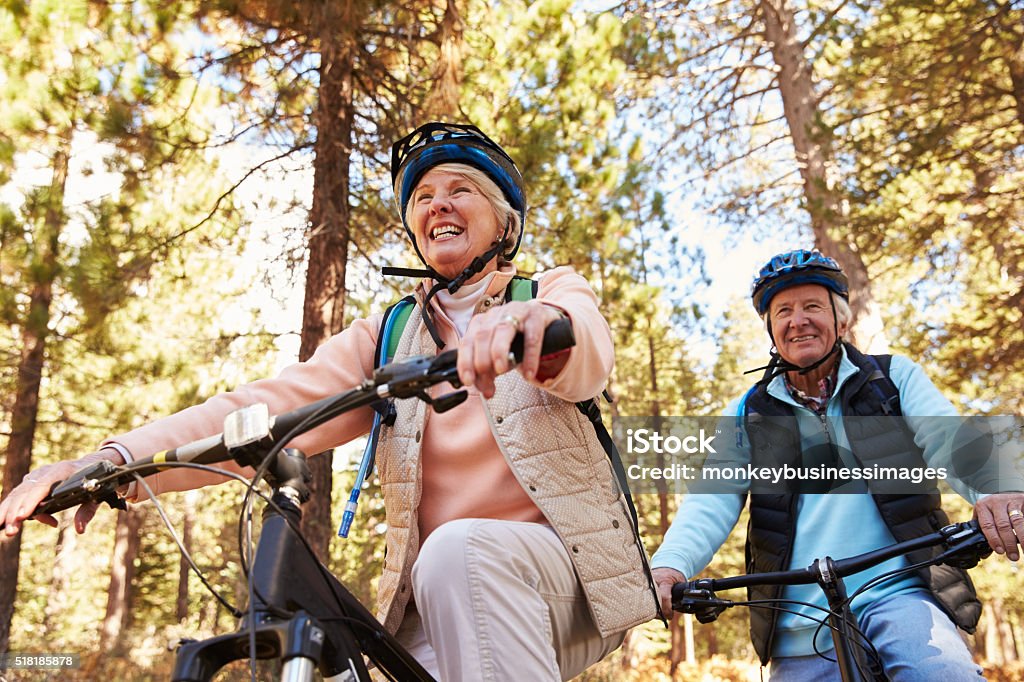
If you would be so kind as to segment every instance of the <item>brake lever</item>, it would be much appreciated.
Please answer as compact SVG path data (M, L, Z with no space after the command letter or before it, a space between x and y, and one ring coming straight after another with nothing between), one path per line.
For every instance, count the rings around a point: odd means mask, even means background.
M937 557L937 561L960 569L971 569L978 565L981 560L991 555L992 550L986 538L974 521L946 526L940 531L946 538L946 544L948 548Z
M457 381L457 373L455 369L454 352L450 352L452 356L449 369L437 363L446 353L441 356L418 356L383 366L375 371L372 382L377 388L378 395L385 397L404 398L417 397L431 386L453 378ZM438 371L439 366L448 371Z
M673 590L672 610L695 615L700 623L705 624L713 622L728 608L734 605L732 601L717 598L713 590L699 586L701 581L687 582L685 589L681 590L682 596L675 598L677 590Z
M107 503L110 507L121 510L127 509L124 499L117 495L118 480L115 476L120 468L107 460L101 460L81 469L54 487L49 496L38 505L35 514L50 514L93 501Z

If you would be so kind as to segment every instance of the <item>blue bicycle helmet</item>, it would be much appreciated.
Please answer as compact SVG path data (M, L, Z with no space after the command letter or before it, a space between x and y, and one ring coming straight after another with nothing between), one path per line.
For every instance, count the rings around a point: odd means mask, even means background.
M762 267L754 281L752 289L752 303L758 314L763 315L769 308L771 299L779 292L791 286L806 284L816 284L826 287L844 299L848 299L848 280L835 260L816 251L800 249L775 255L769 262Z
M406 209L413 190L422 176L433 167L445 163L462 163L475 167L489 176L498 186L511 206L520 216L520 230L511 249L501 255L507 260L511 260L517 252L522 239L527 207L523 179L511 158L503 149L475 126L436 122L429 122L393 144L391 166L392 184L402 221L419 257L424 260L406 218Z

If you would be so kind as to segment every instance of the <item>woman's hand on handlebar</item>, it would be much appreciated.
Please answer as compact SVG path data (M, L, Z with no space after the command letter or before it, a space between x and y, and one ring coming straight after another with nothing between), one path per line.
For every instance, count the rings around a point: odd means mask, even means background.
M535 300L526 302L509 302L490 311L473 317L459 347L457 368L462 384L475 386L485 398L492 398L495 390L494 379L512 368L508 357L511 344L517 331L522 331L524 339L524 351L523 360L519 367L525 378L534 380L541 365L541 345L546 327L563 316L557 308ZM567 354L558 358L558 367L545 367L545 374L555 376L567 360Z
M672 586L681 582L686 582L687 578L680 572L674 569L665 567L652 568L652 576L659 595L663 615L667 618L671 618L672 610Z
M38 468L28 473L19 485L14 488L0 503L0 523L4 524L4 534L9 537L18 534L23 521L31 517L34 510L49 494L54 486L68 478L82 468L105 458L119 465L124 463L123 457L113 449L104 449L85 456L77 460L64 461ZM88 503L80 506L75 515L75 528L78 533L83 533L96 512L98 503ZM38 521L56 528L57 520L51 515L45 514L34 517Z

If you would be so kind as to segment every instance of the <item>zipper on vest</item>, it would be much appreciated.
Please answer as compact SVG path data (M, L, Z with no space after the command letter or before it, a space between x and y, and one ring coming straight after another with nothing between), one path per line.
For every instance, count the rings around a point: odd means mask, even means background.
M826 414L817 414L822 426L822 429L826 437L826 444L831 447L831 446L835 445L835 440L833 434L830 430L828 422L828 418Z
M790 495L788 514L790 521L790 537L783 554L782 570L788 570L791 562L793 545L795 540L797 521L796 517L797 495ZM763 675L763 667L772 659L772 651L777 630L777 625L780 614L780 609L772 609L766 646L765 658L760 660ZM782 599L785 586L779 585L773 597Z

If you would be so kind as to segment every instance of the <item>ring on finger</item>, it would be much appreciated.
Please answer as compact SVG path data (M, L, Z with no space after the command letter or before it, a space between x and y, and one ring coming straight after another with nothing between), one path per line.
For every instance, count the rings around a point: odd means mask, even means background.
M1020 518L1024 517L1024 513L1020 510L1015 509L1008 512L1008 516L1012 519Z
M507 314L501 319L501 324L507 324L513 327L517 332L521 332L521 320L516 316L511 314Z

